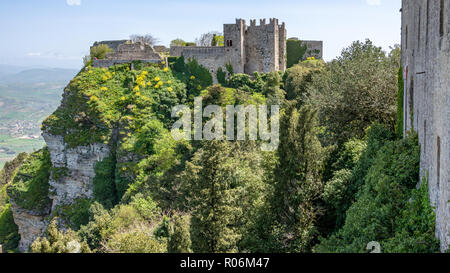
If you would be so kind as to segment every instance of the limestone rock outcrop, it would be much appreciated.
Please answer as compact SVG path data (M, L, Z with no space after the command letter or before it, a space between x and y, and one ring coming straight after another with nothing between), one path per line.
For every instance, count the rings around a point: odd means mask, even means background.
M53 167L57 169L59 168L64 169L64 174L59 177L52 176L50 180L50 198L53 200L52 211L58 206L71 204L78 199L83 198L93 199L93 180L95 176L95 167L96 163L101 161L105 158L110 155L110 149L108 145L104 144L92 144L88 146L81 146L74 148L67 148L62 136L55 136L44 132L43 136L50 152L50 156Z

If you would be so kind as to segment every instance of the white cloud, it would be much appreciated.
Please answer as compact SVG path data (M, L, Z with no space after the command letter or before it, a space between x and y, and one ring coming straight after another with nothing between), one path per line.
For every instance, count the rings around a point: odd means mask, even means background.
M369 5L373 6L377 6L381 5L381 0L366 0L366 3Z
M70 6L80 6L81 4L81 0L66 0L67 4Z
M26 54L27 57L43 59L47 59L66 60L78 60L82 59L83 56L68 55L57 52L52 52L48 51L50 52L31 52Z
M37 57L42 55L42 53L38 52L29 52L31 53L27 53L27 56L33 57Z

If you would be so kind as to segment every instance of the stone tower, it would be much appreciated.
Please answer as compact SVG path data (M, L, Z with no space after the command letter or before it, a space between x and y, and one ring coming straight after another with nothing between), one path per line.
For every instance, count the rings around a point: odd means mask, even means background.
M246 24L245 20L240 19L236 19L236 24L224 24L224 31L225 53L225 60L227 63L232 65L234 73L244 73L244 69L246 60L245 57L246 53L245 42Z
M450 244L450 126L450 22L450 0L402 0L402 62L404 82L404 131L413 130L418 132L421 149L421 177L428 177L430 197L432 204L435 208L436 216L436 228L437 236L441 242L441 248L444 252Z
M284 23L279 26L278 19L274 18L267 23L265 19L261 19L259 25L256 24L256 20L250 20L250 26L247 26L245 20L237 19L235 24L224 24L225 53L225 61L232 65L235 73L245 73L251 75L255 72L263 72L265 73L278 70L285 71L286 67L286 44L287 32Z

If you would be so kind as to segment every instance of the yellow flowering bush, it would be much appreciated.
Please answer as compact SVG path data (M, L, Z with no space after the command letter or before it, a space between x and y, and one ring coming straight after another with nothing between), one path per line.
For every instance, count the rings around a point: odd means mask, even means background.
M114 128L119 125L121 130L131 131L133 140L134 132L148 119L155 116L163 122L171 121L171 110L173 106L185 103L187 90L186 85L173 75L170 69L165 73L163 67L148 65L144 65L138 69L131 70L128 64L113 66L107 69L90 67L77 75L66 88L67 103L56 111L53 118L46 119L43 124L50 133L63 136L67 144L71 147L99 142L100 143L109 142ZM98 125L94 127L88 122L83 122L84 117L88 117ZM124 112L133 119L121 120ZM163 103L166 107L160 107Z

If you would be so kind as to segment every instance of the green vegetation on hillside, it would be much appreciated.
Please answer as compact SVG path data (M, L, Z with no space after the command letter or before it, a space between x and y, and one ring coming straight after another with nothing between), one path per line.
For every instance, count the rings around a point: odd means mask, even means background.
M37 152L30 154L25 160L15 175L10 185L8 186L7 191L8 196L17 204L22 208L38 212L46 212L51 204L49 197L49 181L51 165L49 150L45 148Z
M93 199L74 200L73 204L59 207L48 219L51 223L45 235L32 245L32 252L70 252L77 246L79 252L117 253L204 252L220 253L241 252L259 253L274 252L367 252L367 245L373 241L380 242L383 252L439 252L439 244L434 236L434 214L429 202L426 178L419 177L420 151L417 136L411 132L404 140L396 133L399 49L395 47L388 55L369 41L355 42L343 51L341 56L329 63L311 59L296 63L285 72L248 75L229 73L221 74L221 85L212 85L212 75L196 61L177 58L169 58L169 67L138 63L114 66L107 69L94 68L88 65L67 86L61 106L44 122L43 131L63 136L69 147L99 143L110 145L111 155L96 164L93 182ZM172 107L179 104L193 105L194 96L203 96L203 105L280 105L280 145L276 152L261 152L260 141L197 141L175 140L170 131L174 120L171 116ZM43 149L8 167L8 190L3 199L11 198L24 209L45 208L48 204L48 178L52 169L54 176L65 172L51 168L47 149ZM0 240L7 234L13 243L15 231L6 210ZM4 200L4 209L10 205Z

